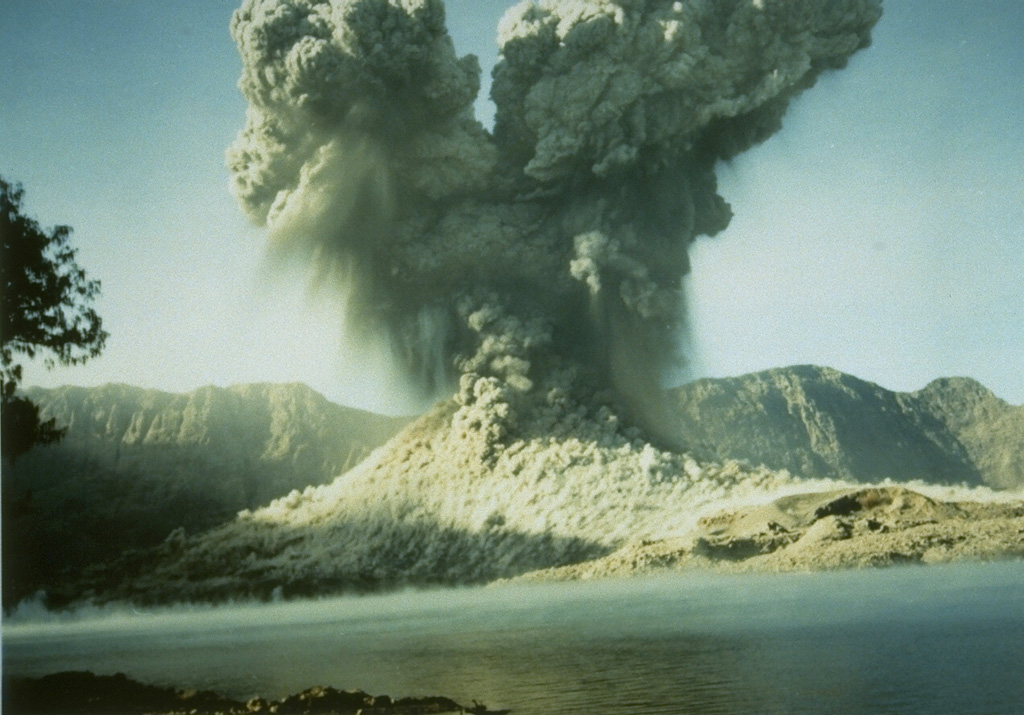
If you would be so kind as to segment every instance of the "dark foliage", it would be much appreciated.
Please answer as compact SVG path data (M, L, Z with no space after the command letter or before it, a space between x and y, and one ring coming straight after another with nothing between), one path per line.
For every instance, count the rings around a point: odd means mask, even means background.
M34 445L59 440L64 434L52 421L40 422L37 406L15 394L22 377L22 367L17 358L42 356L46 366L80 364L101 353L108 335L102 328L101 318L91 306L100 291L100 281L88 279L84 270L75 262L76 250L70 244L71 228L63 225L46 231L35 220L22 214L23 188L0 178L0 234L3 243L0 259L0 387L2 395L2 453L11 463Z
M2 454L13 462L33 445L50 443L58 441L65 435L66 429L56 427L56 419L41 421L39 417L39 406L28 399L16 396L14 392L17 385L14 380L4 382L2 406Z

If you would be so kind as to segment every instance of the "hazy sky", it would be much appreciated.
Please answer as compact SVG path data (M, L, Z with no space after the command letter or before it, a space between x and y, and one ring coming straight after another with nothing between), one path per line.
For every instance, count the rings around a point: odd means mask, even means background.
M800 362L829 365L892 389L913 390L942 375L971 375L1014 404L1024 401L1024 11L1020 0L888 0L872 47L856 55L846 70L825 76L792 106L780 134L720 169L721 190L736 214L728 231L695 245L689 287L693 364L697 375L723 376ZM269 276L262 264L265 235L247 223L227 190L224 151L244 122L245 104L235 85L241 66L227 29L234 1L4 0L0 10L0 176L25 185L25 209L44 225L70 224L81 265L104 285L97 307L111 336L105 354L84 366L50 371L26 365L26 385L95 384L115 381L175 391L253 381L303 381L342 403L391 410L407 407L400 379L374 353L344 344L338 308L323 296L307 295L302 276ZM448 23L459 51L478 54L487 74L496 57L495 27L508 3L498 0L448 0ZM486 77L477 116L489 121Z

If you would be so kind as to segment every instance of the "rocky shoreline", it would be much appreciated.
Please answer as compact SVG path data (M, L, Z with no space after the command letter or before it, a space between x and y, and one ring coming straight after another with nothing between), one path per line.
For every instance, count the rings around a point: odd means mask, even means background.
M479 703L466 707L449 698L438 696L393 698L386 695L373 695L357 690L339 690L329 687L314 687L276 701L258 697L243 702L209 691L179 690L140 683L120 673L111 676L97 675L87 671L68 671L35 678L4 678L3 710L21 715L31 713L61 715L251 715L261 713L284 715L415 715L457 713L496 715L511 712L507 710L491 710Z
M902 487L886 486L800 494L781 498L765 505L722 511L702 518L694 531L680 537L634 541L601 558L564 567L534 571L512 581L572 580L636 576L672 570L703 569L722 572L779 571L810 571L908 564L927 564L966 560L989 560L1024 557L1024 502L941 501Z

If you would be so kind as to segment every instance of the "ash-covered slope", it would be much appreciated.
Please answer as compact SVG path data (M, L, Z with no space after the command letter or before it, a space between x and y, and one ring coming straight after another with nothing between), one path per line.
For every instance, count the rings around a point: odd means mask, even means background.
M826 476L861 482L874 482L886 479L977 484L1008 488L1024 486L1024 406L1010 406L975 381L965 378L943 378L914 393L897 393L832 369L810 365L775 369L733 378L700 380L674 389L671 394L677 421L674 431L680 444L707 458L744 460L808 477Z
M207 533L189 538L172 537L155 552L137 555L95 575L88 586L100 600L115 598L139 601L212 600L249 596L320 594L413 585L482 583L535 569L574 563L604 555L630 539L684 533L709 509L731 502L763 501L780 494L839 486L839 482L806 482L764 469L747 469L735 463L698 463L684 454L660 450L620 423L609 405L594 395L580 395L569 381L560 386L549 381L510 403L492 391L492 380L464 380L458 399L446 401L413 423L359 466L329 484L292 494Z
M206 387L184 395L117 385L89 388L28 389L25 394L41 406L41 416L68 428L61 443L35 448L12 465L5 463L3 477L4 597L8 605L41 587L53 588L58 581L75 576L85 564L114 557L124 549L156 545L178 526L192 533L231 519L240 509L256 507L292 490L323 483L351 467L400 429L407 420L384 417L334 404L304 385L256 385L222 388Z
M693 532L681 537L631 542L608 556L585 563L525 574L523 580L572 580L632 576L684 569L711 569L721 571L801 571L906 564L929 564L965 560L991 560L1024 557L1024 502L976 491L967 497L985 497L983 501L962 501L963 494L952 493L936 499L898 486L860 488L786 496L767 504L727 510L702 518Z

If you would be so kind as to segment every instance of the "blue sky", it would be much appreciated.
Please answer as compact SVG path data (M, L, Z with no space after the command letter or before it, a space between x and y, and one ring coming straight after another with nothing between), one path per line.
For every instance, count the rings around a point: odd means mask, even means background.
M1024 4L1014 0L888 0L872 46L795 102L779 135L720 169L721 189L736 214L728 231L695 245L689 281L693 373L720 377L787 364L814 363L832 366L893 389L912 390L945 375L971 375L1014 404L1024 403L1024 40ZM111 335L105 355L79 368L48 370L28 365L25 383L46 385L121 382L175 391L253 381L304 381L339 402L390 411L409 409L404 383L377 354L345 343L337 306L323 296L308 295L300 276L270 276L262 266L264 234L247 223L228 192L223 152L243 123L245 104L235 86L241 65L226 28L235 2L87 0L6 0L0 7L0 176L24 183L27 212L45 225L69 223L82 266L104 286L97 306ZM448 0L449 26L459 51L478 54L486 72L495 59L495 23L509 3L498 0ZM477 113L487 120L486 81Z

